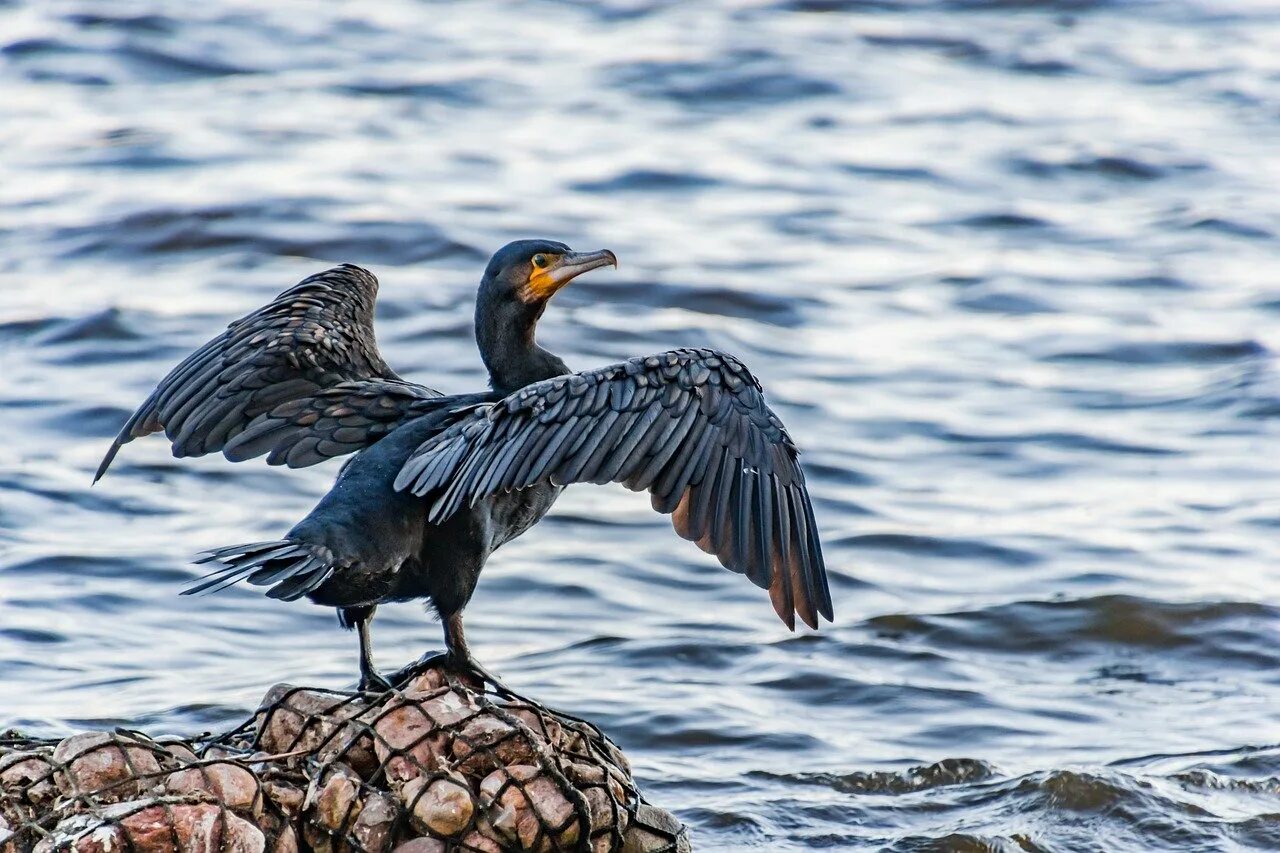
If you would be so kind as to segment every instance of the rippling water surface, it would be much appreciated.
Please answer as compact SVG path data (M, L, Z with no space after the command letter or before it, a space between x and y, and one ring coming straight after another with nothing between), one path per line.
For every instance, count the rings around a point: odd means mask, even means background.
M1280 13L1272 3L1058 0L794 0L778 2L300 2L0 2L0 724L53 733L123 721L159 732L198 731L244 715L276 680L343 686L353 678L354 642L322 608L274 603L247 589L195 600L175 596L198 549L279 535L325 492L337 466L291 472L215 459L173 461L159 438L130 444L105 482L89 489L91 471L127 413L180 356L299 278L340 260L368 265L383 279L379 338L399 372L451 392L482 386L469 320L482 261L508 238L543 235L619 253L622 270L585 278L555 298L540 338L580 368L689 343L736 351L757 373L804 451L837 601L835 626L789 635L762 594L674 535L644 498L617 488L574 487L546 522L493 559L468 614L478 653L519 689L597 720L629 750L652 797L691 824L698 849L1084 850L1280 848L1280 252ZM439 643L438 629L415 604L383 608L375 630L380 660L394 666Z

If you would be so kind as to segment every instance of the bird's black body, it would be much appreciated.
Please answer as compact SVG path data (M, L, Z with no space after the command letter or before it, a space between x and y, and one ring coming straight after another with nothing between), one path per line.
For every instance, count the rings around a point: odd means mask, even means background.
M428 599L443 616L460 612L470 599L481 570L491 553L532 526L545 515L562 489L547 485L488 497L438 522L428 522L429 501L406 491L394 491L395 476L415 449L438 431L451 412L450 408L438 415L428 415L407 424L356 457L341 472L333 488L304 520L291 529L284 540L331 553L337 570L306 596L318 604L344 608L373 605L384 602Z
M341 623L360 630L362 683L373 682L367 626L378 603L426 598L442 617L453 662L472 666L460 619L490 554L541 520L565 486L574 482L615 482L650 491L655 510L673 514L676 531L770 592L776 612L791 626L796 614L816 628L818 616L833 617L810 501L790 438L761 396L759 383L736 358L710 350L677 350L577 374L534 341L534 329L552 293L582 272L616 261L611 252L579 253L552 241L516 241L496 254L486 269L476 303L476 338L491 381L488 392L448 396L398 378L381 359L371 327L377 280L359 267L343 266L305 280L262 309L241 319L174 369L126 425L97 471L100 478L123 443L163 428L179 457L221 450L233 462L267 453L268 463L302 467L354 451L328 495L281 539L220 549L203 558L221 566L188 592L213 591L242 580L269 587L268 596L288 600L304 597L339 610Z

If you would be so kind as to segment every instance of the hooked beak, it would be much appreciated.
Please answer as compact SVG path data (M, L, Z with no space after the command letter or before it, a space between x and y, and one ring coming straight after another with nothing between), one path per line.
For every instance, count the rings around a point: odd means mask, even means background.
M616 268L618 264L616 256L610 249L588 252L568 252L560 256L556 263L544 270L539 270L529 279L529 288L533 295L539 299L546 299L579 275L598 268L611 265Z

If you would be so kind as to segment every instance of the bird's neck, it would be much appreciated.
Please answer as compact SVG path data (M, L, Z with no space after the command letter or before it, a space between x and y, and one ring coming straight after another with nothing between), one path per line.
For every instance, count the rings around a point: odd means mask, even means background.
M477 341L483 361L489 373L491 385L495 391L507 394L533 383L569 372L567 365L557 356L539 346L535 340L536 324L544 306L531 306L513 300L496 304L485 300L477 304L475 327Z

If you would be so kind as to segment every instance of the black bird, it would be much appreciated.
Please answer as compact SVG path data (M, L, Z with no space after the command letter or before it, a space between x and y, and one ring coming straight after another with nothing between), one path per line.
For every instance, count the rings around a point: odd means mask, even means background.
M811 628L834 617L818 535L795 445L763 399L759 381L733 356L708 349L678 349L576 374L534 340L535 327L552 295L581 273L618 262L612 251L577 252L553 240L520 240L497 251L484 272L476 303L475 334L491 385L488 391L450 396L401 379L382 361L372 327L378 280L359 266L343 265L305 279L259 310L236 321L171 371L122 429L95 474L100 479L124 443L163 429L177 458L220 451L233 462L267 454L267 463L297 468L354 452L329 493L283 539L218 549L201 558L220 566L185 593L215 591L242 580L269 588L267 596L290 601L302 597L338 609L341 624L359 631L361 688L387 685L372 665L369 623L379 602L427 598L443 620L447 663L491 678L470 658L461 616L491 552L538 523L567 484L616 482L650 492L654 509L671 515L677 532L769 592L775 611L792 630L796 613Z

